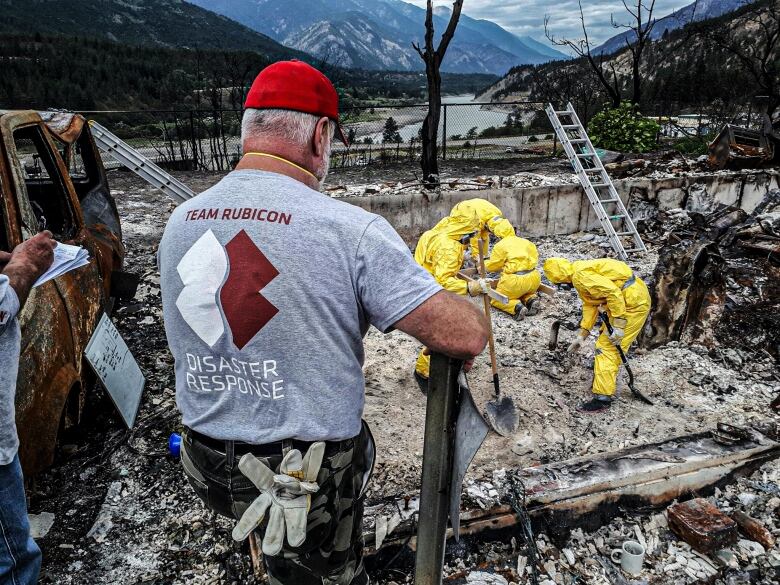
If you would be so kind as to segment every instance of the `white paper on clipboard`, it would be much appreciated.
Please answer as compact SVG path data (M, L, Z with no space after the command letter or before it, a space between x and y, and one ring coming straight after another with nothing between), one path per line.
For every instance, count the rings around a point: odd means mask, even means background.
M104 313L85 350L85 356L108 393L128 428L132 428L138 411L145 383L145 379L136 361L125 342L107 314Z

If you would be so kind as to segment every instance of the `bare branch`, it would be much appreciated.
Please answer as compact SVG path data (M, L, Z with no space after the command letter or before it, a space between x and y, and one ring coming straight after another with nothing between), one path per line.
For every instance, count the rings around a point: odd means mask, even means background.
M625 9L633 19L638 20L640 19L639 12L639 11L641 7L641 3L637 2L637 11L635 12L631 10L626 2L626 0L622 0L622 3Z
M453 37L458 23L462 8L463 0L454 0L452 11L448 25L442 36L436 52L440 60L442 60Z

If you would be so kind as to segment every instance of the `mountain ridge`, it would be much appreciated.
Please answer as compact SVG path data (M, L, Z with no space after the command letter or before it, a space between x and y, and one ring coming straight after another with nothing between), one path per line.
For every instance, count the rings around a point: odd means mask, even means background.
M302 52L286 47L269 37L213 12L182 0L70 0L66 3L59 0L0 0L0 33L33 33L88 37L108 40L125 44L179 48L255 51L272 58L306 57Z
M780 63L780 46L769 44L780 9L780 0L758 0L716 17L691 23L687 27L669 32L646 46L640 66L642 89L639 107L646 113L707 113L728 118L736 112L744 111L757 95L775 95L769 87ZM556 62L534 66L517 66L503 78L477 93L480 100L511 100L520 99L561 104L571 101L584 121L596 112L612 103L593 73L585 57L564 62ZM617 82L624 99L630 99L633 65L629 48L605 56L604 68L617 74ZM738 45L762 42L764 49L773 46L772 52L767 55L767 74L759 68L746 67L744 61L719 40L725 38ZM766 36L757 36L755 29L755 18L767 23ZM763 53L759 53L752 62L756 64Z
M411 44L423 40L425 9L399 0L248 0L240 3L227 0L191 0L194 4L231 18L286 45L303 51L342 67L410 71L423 70L423 65ZM442 71L457 73L483 73L502 74L519 63L540 63L569 57L551 48L544 47L537 41L527 42L490 21L480 20L461 14L457 31L442 65ZM445 29L449 15L449 7L437 7L434 16L434 25L438 35Z
M697 22L718 17L733 11L749 3L749 0L698 0L656 20L650 35L652 40L657 40L667 33L681 28L691 22ZM632 42L637 36L631 31L626 31L612 37L600 45L593 52L597 54L611 54L626 47L626 43L630 38Z

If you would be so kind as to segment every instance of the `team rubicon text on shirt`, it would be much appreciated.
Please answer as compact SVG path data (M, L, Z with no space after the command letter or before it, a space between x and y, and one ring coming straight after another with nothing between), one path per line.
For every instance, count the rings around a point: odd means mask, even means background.
M260 208L240 207L242 208L228 208L224 209L214 208L209 208L193 209L188 211L185 216L185 221L211 220L222 220L263 221L273 223L278 223L289 225L292 219L289 213Z

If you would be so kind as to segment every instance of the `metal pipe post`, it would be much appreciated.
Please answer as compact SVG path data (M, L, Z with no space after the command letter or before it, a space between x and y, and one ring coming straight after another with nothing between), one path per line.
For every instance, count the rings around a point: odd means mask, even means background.
M446 161L447 145L447 105L444 103L443 108L442 143L442 159Z
M198 159L198 148L196 131L193 111L189 111L189 116L191 136L192 160L193 170L199 170Z
M459 389L457 380L462 364L459 360L450 359L440 354L431 354L424 440L422 478L417 539L415 585L440 585L442 581L446 530L448 517L454 436L454 425L457 417Z

